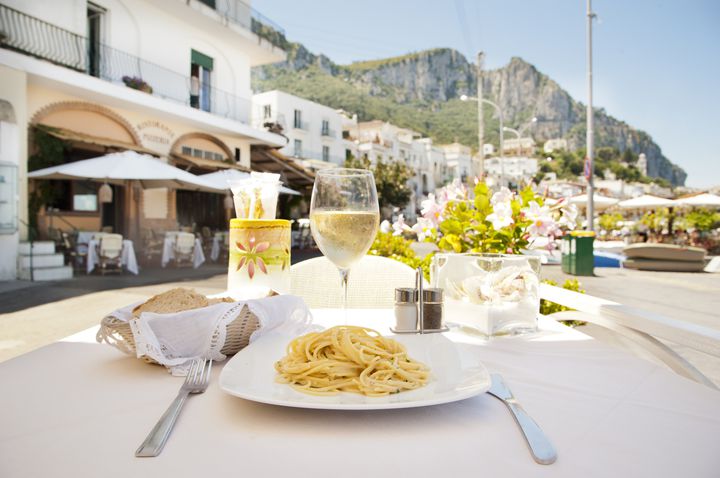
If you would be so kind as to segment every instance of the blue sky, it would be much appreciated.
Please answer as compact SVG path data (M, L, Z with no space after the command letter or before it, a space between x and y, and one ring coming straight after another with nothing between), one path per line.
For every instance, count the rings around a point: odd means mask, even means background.
M604 108L612 115L652 135L667 157L688 171L687 184L696 188L720 184L720 0L595 0L592 7L599 17L594 26L594 105ZM512 56L520 56L554 79L577 100L586 102L585 57L585 0L253 0L253 7L285 28L288 38L303 43L313 52L325 54L337 63L388 57L435 47L454 47L472 60L479 49L486 51L486 68L495 68L506 64Z

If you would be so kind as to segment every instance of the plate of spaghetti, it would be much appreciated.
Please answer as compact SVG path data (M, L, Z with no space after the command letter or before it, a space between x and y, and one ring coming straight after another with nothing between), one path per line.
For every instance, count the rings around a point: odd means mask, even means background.
M225 365L220 377L220 387L225 392L245 399L268 404L303 408L357 410L406 408L434 405L462 400L487 391L490 386L490 376L480 360L477 348L452 342L442 334L385 336L370 328L354 326L335 326L319 332L311 332L298 337L276 334L263 337L242 350Z

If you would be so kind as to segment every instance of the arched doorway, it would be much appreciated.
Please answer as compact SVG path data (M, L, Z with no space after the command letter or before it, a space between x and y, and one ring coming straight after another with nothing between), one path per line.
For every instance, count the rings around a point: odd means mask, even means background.
M29 169L33 170L60 164L102 156L111 152L130 149L143 150L139 136L127 120L109 108L91 103L75 101L65 101L50 104L40 109L31 117L29 134L30 140ZM125 186L113 186L113 200L109 203L100 203L98 195L99 183L91 181L57 181L39 180L34 181L31 198L31 214L37 216L37 227L43 235L53 238L61 231L72 232L79 230L97 231L103 228L128 235L127 227L132 208L130 195Z

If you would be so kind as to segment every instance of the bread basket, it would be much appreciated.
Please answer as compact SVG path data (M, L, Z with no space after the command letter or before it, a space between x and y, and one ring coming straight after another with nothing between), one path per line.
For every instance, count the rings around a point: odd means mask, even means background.
M233 355L248 345L251 334L259 328L258 319L245 304L238 316L226 325L226 340L220 352L226 356ZM97 334L97 342L105 342L128 354L136 355L136 346L129 322L124 321L112 316L102 318L100 328ZM141 360L153 364L158 363L149 357L143 356Z

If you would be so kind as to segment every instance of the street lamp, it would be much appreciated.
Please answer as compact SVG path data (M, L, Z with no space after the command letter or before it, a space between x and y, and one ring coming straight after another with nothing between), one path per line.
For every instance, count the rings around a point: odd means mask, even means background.
M483 98L481 102L492 106L497 110L499 118L499 151L501 171L500 183L504 186L504 165L503 158L504 154L503 150L504 142L504 118L502 109L495 103L487 99ZM460 100L464 102L469 101L474 101L479 102L478 98L461 95ZM481 158L483 153L483 145L479 144ZM482 143L482 138L479 138L479 142Z

